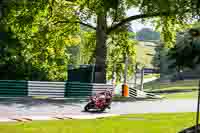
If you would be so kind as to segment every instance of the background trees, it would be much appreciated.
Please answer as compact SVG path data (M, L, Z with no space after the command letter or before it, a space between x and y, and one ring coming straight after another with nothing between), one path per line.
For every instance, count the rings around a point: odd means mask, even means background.
M49 80L62 80L66 79L67 64L91 63L95 63L97 67L101 68L100 75L96 76L97 82L105 83L106 81L106 70L109 70L112 55L113 55L112 51L119 50L118 45L120 44L121 51L119 60L123 60L125 53L133 59L134 47L131 46L136 42L131 42L127 40L130 26L128 22L139 19L145 19L155 17L161 17L162 33L164 43L164 47L172 47L175 35L172 31L176 31L173 27L175 20L179 22L189 20L191 16L195 17L198 16L199 9L197 1L188 1L184 0L176 1L163 0L163 1L152 0L147 2L146 0L141 1L137 0L111 0L107 1L87 0L76 0L72 1L62 0L43 0L35 1L21 0L17 1L13 0L7 1L4 0L2 6L4 6L2 13L1 25L6 25L10 32L14 34L15 39L19 41L21 45L17 45L18 49L17 54L26 63L37 68L45 73ZM132 8L140 8L140 14L131 16L126 16L126 11ZM110 46L110 42L114 43ZM109 41L115 39L116 41Z
M2 25L6 25L16 40L20 42L18 46L17 41L13 47L13 51L20 55L20 61L15 60L12 64L20 65L21 70L27 70L23 72L17 69L12 69L22 74L19 79L46 80L62 80L66 79L67 64L79 64L81 63L86 64L95 63L95 57L96 37L96 33L90 29L95 29L92 25L88 25L86 21L90 21L91 18L96 16L95 15L91 8L85 8L83 3L78 1L76 2L70 2L63 0L51 0L29 1L13 1L15 0L4 3L7 4L5 13L1 22ZM44 72L46 76L45 78L34 76L32 72L34 67ZM6 64L3 60L1 64L5 65L12 61L10 59ZM121 41L120 44L126 45L126 41ZM123 16L123 10L118 16ZM6 41L6 46L10 45L10 43ZM1 71L5 71L6 67ZM7 32L2 30L2 33ZM13 79L18 79L18 78L13 77ZM1 45L3 50L4 46ZM25 75L21 73L26 73ZM114 14L110 13L114 16ZM122 48L123 46L119 46ZM2 57L5 59L6 57ZM96 22L92 21L94 23Z
M177 40L175 47L170 49L169 56L169 58L174 60L173 65L172 63L171 67L179 69L177 70L179 71L184 68L193 68L193 69L199 65L200 61L200 45L199 47L200 41L200 28L193 28L191 29L186 31L179 34L178 33Z
M138 40L145 41L149 41L158 40L156 41L160 40L160 33L158 32L156 32L151 29L148 28L145 28L141 29L141 30L137 32L136 39Z
M66 3L60 4L59 5L60 1L53 1L41 0L39 1L9 1L7 8L6 13L3 17L1 23L7 26L10 31L8 32L12 32L14 36L20 43L15 43L13 51L18 53L16 58L21 61L15 61L14 60L13 64L18 65L22 65L24 66L19 68L22 70L26 69L26 72L21 72L21 74L25 73L26 76L21 76L20 79L45 80L65 80L66 78L67 69L66 67L68 63L73 62L70 57L71 53L75 52L69 47L74 47L79 44L79 40L77 36L79 29L79 25L75 24L70 24L66 23L62 24L54 24L54 21L57 20L63 19L67 17L73 17L75 9L69 7L69 5L66 6ZM34 67L46 74L46 78L40 78L34 74L33 75ZM6 42L6 45L9 46L11 42ZM12 71L20 72L20 69L14 70ZM5 69L1 71L6 71L6 67ZM37 75L43 75L38 73ZM4 33L4 31L1 32Z

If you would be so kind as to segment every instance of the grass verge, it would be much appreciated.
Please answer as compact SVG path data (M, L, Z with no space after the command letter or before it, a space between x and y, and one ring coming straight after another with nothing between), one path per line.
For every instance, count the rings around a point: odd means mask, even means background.
M161 95L168 99L197 99L198 92L196 91L192 91L194 92L187 92L179 93L165 94Z
M172 113L168 114L144 114L130 115L126 115L118 117L114 117L106 118L91 120L73 120L51 121L37 121L25 123L0 123L0 129L2 133L176 133L181 130L190 126L194 125L195 121L195 114L193 113Z
M144 89L147 90L168 90L172 89L170 90L177 89L197 89L198 87L198 80L189 80L179 81L167 83L162 83L157 80L155 81L149 82L144 84Z
M149 82L144 84L144 90L148 92L157 92L161 91L162 93L161 95L165 97L165 98L172 99L196 99L197 97L197 91L196 91L198 88L198 80L189 80L179 81L167 83L162 83L157 80L155 81ZM183 92L185 91L192 91L190 92ZM173 92L174 93L169 93L169 92Z
M155 77L159 78L160 76L160 74L148 74L143 76L145 77L143 78L151 78Z

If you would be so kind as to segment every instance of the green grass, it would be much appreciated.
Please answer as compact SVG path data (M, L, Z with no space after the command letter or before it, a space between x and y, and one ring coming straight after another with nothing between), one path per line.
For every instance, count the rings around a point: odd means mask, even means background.
M175 114L171 113L172 114L144 114L130 115L126 115L118 117L114 117L101 119L91 120L77 120L43 121L38 121L23 123L0 123L0 129L1 133L175 133L191 126L194 125L195 121L195 114L193 113L179 113Z
M112 101L118 101L122 102L125 101L123 102L130 101L135 101L137 99L131 98L120 96L114 96L112 99Z
M179 93L167 94L161 95L168 99L197 99L197 96L198 92L196 91L192 91L194 92L189 92Z
M157 77L159 78L160 74L147 74L149 75L144 75L144 78L148 78Z
M135 46L136 48L136 55L137 61L141 63L146 65L146 67L153 67L152 65L152 61L153 57L154 56L151 56L155 54L155 50L154 49L156 48L149 46L144 46L140 44L143 44L143 42L139 42L141 43Z
M197 91L193 91L191 92L183 92L179 93L181 92L177 93L168 93L160 94L160 96L162 96L167 99L197 99L198 93Z
M168 83L161 83L158 81L149 82L144 84L144 89L147 90L167 90L182 89L197 89L198 87L198 80L189 80L185 81L180 81Z
M155 81L147 83L144 84L144 88L146 91L150 91L154 92L152 91L169 90L181 90L186 89L191 90L195 89L197 90L198 88L198 80L188 80L186 81L179 81L168 83L160 83L159 81ZM160 94L166 98L171 99L193 99L197 98L197 91L192 91L193 92L174 93L170 93Z

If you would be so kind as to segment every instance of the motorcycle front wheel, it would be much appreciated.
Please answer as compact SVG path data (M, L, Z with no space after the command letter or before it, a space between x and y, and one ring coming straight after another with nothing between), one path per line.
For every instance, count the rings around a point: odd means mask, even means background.
M92 103L90 102L84 107L84 111L88 112L92 107Z
M100 112L103 112L107 109L104 107L100 109Z

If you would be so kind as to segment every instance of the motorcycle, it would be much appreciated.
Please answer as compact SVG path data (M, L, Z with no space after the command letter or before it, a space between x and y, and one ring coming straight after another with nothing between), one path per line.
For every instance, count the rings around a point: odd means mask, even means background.
M84 109L86 112L90 112L92 110L99 111L97 112L102 112L106 110L108 107L108 109L112 108L110 107L112 100L112 92L107 90L104 92L102 92L94 96L91 96L89 102L84 108Z

